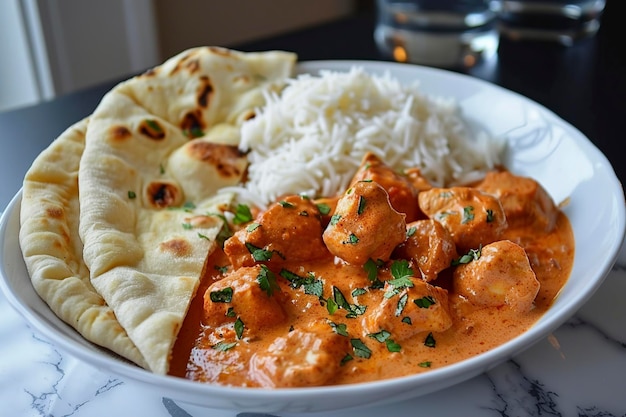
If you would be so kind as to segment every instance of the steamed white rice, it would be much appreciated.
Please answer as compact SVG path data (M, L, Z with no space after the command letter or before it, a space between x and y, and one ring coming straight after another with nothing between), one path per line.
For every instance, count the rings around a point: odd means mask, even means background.
M366 152L371 151L398 171L418 166L423 174L434 186L446 186L470 182L483 176L485 171L500 163L503 144L482 132L475 133L463 118L455 100L430 96L421 92L418 84L410 85L402 84L388 74L380 76L367 73L359 66L345 72L324 71L317 75L301 75L288 81L284 90L278 95L268 95L265 107L259 109L255 118L244 123L241 133L240 149L249 152L249 178L244 186L227 189L238 194L238 199L262 207L286 194L305 194L311 197L332 196L346 188Z

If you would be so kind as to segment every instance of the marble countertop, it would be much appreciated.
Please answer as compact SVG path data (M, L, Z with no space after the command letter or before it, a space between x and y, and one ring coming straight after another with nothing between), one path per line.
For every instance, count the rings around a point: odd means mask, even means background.
M322 414L329 417L406 416L492 416L496 417L549 416L609 417L626 416L626 265L626 246L623 246L615 265L601 287L573 317L549 336L524 352L490 371L456 386L408 401L386 406ZM63 352L31 328L0 293L0 417L44 416L49 417L143 416L160 417L238 417L267 416L263 414L238 413L234 411L195 409L159 395L137 382L123 379L94 368Z

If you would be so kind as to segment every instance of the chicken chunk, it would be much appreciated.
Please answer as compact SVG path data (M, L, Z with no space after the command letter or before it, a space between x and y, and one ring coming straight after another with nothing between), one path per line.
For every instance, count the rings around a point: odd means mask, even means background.
M428 282L435 280L440 272L449 267L452 261L458 257L458 255L455 244L448 230L444 228L442 224L434 220L420 220L407 224L407 239L394 250L393 257L401 258L410 260L412 265L418 268L423 279Z
M522 313L530 311L540 287L540 283L531 267L527 256L523 248L507 239L486 245L482 248L478 258L457 267L453 275L453 285L454 291L464 297L471 303L477 306L492 307L507 306L517 312Z
M500 200L506 215L508 223L513 226L532 226L546 232L554 229L559 210L549 194L536 180L526 177L517 176L507 171L490 171L476 188L494 195Z
M366 180L376 182L387 192L391 206L397 211L406 215L406 221L409 222L416 220L420 213L417 204L417 196L418 192L408 178L397 173L390 167L385 164L382 160L372 153L368 151L363 158L360 166L352 180L350 186L352 186L360 181Z
M363 265L370 259L387 261L394 248L405 240L406 234L405 215L397 212L391 205L386 191L375 182L361 181L355 183L338 201L335 213L323 234L323 240L330 252L336 256L351 264Z
M271 280L267 275L272 273L264 266L258 265L251 267L245 267L234 271L209 286L204 295L204 323L214 328L230 322L234 322L238 316L247 328L253 331L281 323L286 320L286 314L282 307L283 297L282 293L276 288L272 291L262 287L261 282L266 279Z
M271 344L266 352L258 352L252 358L250 364L250 378L263 387L279 388L292 387L323 386L335 375L339 368L342 360L351 350L349 338L334 332L328 323L318 322L306 329L295 329L283 337L279 337Z
M413 279L413 286L404 289L391 297L383 295L381 302L368 311L362 320L364 331L371 334L385 330L391 333L392 340L399 341L407 339L414 335L424 331L443 332L452 326L452 318L449 311L447 290L434 286L418 279ZM386 292L393 291L388 285Z
M319 211L316 205L309 199L301 196L292 195L270 206L267 211L261 213L255 221L237 232L224 242L224 251L235 269L244 266L251 266L258 262L270 265L279 265L286 261L293 262L316 259L327 253L322 237L322 228Z
M419 192L431 189L433 186L427 178L423 176L419 168L410 168L405 171L406 177L416 190Z
M418 199L420 207L429 218L439 221L450 233L459 252L464 252L501 239L502 233L507 226L506 216L499 200L494 196L469 187L453 187L451 188L434 188L420 193Z

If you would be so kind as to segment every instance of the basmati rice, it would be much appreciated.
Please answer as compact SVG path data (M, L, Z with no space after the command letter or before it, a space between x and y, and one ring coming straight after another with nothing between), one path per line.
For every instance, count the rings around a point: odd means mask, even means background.
M318 75L305 74L289 80L281 94L266 95L266 105L258 111L256 117L244 123L241 133L240 149L248 152L249 164L248 181L240 187L231 187L224 191L235 192L240 200L262 207L287 194L305 194L311 197L332 196L346 189L366 152L372 152L399 172L412 167L419 167L423 175L435 186L446 186L465 183L478 179L489 169L500 163L503 145L483 132L474 133L462 116L455 100L424 95L417 84L411 85L402 84L388 74L380 75L369 74L357 65L346 71L323 71Z

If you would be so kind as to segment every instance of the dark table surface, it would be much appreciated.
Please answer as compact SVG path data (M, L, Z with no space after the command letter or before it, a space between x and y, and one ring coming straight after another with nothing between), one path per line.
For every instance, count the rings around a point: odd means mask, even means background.
M626 48L622 38L621 29L624 24L612 4L607 4L601 28L596 36L569 47L543 43L522 43L501 39L497 57L468 70L457 70L517 92L543 105L581 131L607 156L622 183L626 183L626 152L622 150L626 137L626 130L623 125L626 121ZM106 92L121 80L118 79L30 107L0 113L0 175L2 179L0 190L0 206L4 208L21 186L24 175L35 157L66 128L92 112ZM372 11L363 11L354 16L279 36L242 45L223 45L245 51L278 49L296 52L300 60L346 59L383 60L373 41L374 15Z

